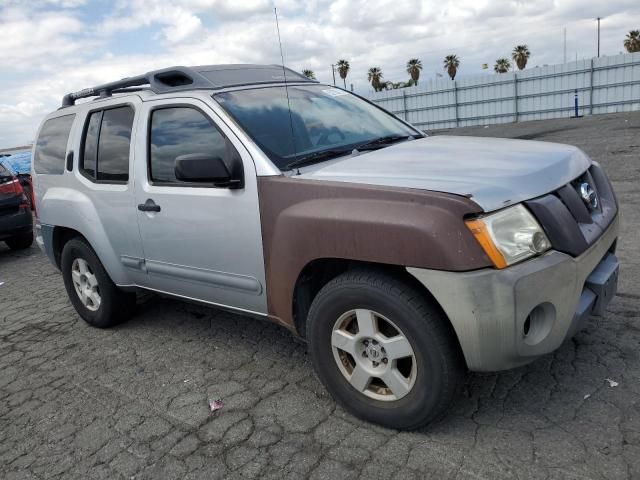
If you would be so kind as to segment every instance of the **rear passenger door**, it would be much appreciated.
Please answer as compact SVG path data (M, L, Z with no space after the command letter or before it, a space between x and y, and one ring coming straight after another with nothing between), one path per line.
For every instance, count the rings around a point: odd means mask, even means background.
M159 291L252 312L266 314L266 300L264 290L264 265L255 167L248 152L211 106L197 99L144 101L146 140L137 142L136 156L142 159L137 163L136 178L136 203L140 206L156 205L158 212L137 210L142 237L149 288ZM186 183L176 179L174 167L176 157L190 154L201 154L221 157L225 162L233 158L242 162L244 174L244 188L234 189L204 183Z
M131 146L136 134L135 123L141 101L131 98L125 104L114 99L107 104L89 110L84 121L79 147L77 176L83 188L93 203L99 219L94 219L96 228L101 228L104 232L96 233L97 237L106 236L108 247L113 250L113 258L120 262L119 266L126 274L119 283L132 285L144 282L146 276L138 267L143 258L143 253L137 218L134 209L135 202L133 174L134 150ZM109 271L111 265L105 265Z

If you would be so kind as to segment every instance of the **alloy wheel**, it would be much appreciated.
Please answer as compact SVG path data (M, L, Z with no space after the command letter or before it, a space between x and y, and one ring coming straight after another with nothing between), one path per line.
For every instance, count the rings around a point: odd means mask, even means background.
M85 307L91 311L97 311L101 303L101 299L98 282L97 278L91 269L87 261L81 258L76 258L72 263L72 270L71 274L75 290L78 296Z
M379 313L366 309L355 309L347 312L340 316L333 327L331 342L334 358L340 371L353 388L373 399L385 401L395 401L407 395L414 386L417 370L417 365L413 349L407 337L396 324Z

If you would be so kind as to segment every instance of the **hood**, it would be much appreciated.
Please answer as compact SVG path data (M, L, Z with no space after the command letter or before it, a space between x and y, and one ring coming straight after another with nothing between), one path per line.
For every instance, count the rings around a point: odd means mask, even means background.
M576 178L590 166L590 160L582 151L573 146L535 141L457 136L434 136L400 143L381 149L313 165L302 170L302 174L293 178L358 183L395 187L413 188L450 193L469 197L487 212L543 195L558 188Z

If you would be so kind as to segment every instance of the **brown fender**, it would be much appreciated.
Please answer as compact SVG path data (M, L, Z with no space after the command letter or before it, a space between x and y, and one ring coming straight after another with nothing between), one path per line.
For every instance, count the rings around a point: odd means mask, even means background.
M468 198L450 194L412 189L384 187L351 183L296 179L283 176L259 177L258 181L269 315L286 325L293 327L292 306L295 285L301 271L311 261L324 258L335 258L450 271L465 271L489 267L491 262L462 221L465 215L480 213L482 209Z

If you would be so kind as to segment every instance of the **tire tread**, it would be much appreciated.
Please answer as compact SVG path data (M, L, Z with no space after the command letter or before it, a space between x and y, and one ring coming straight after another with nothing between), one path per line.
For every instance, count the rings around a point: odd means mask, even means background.
M92 247L84 238L78 236L71 239L63 246L61 268L66 289L71 302L80 316L89 324L98 328L109 328L125 321L131 316L135 308L136 296L134 292L126 292L117 287L110 278ZM103 303L97 313L89 311L78 299L69 274L66 273L68 258L74 248L80 250L86 249L85 253L89 258L85 258L91 265L96 275L102 277L100 281L100 290Z
M307 317L307 332L311 331L311 323L316 315L315 309L328 297L334 295L336 291L351 288L355 286L366 286L389 292L417 312L421 321L425 322L436 338L444 358L442 364L446 369L443 373L443 387L436 406L431 410L431 414L423 418L416 419L415 424L403 425L402 429L413 430L433 422L445 416L452 404L454 399L459 392L465 378L466 366L454 331L438 304L434 305L425 293L393 274L372 268L358 268L344 273L331 280L323 287L315 298Z

